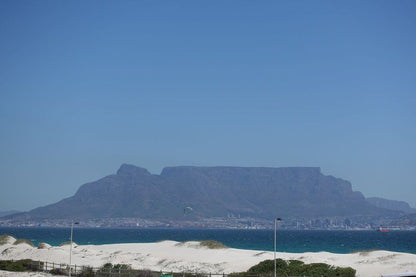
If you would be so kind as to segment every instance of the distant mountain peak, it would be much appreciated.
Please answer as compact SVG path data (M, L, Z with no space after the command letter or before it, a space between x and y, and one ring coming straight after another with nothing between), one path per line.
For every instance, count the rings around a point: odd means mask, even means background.
M150 175L152 174L147 170L147 169L135 166L136 165L126 164L122 164L118 170L116 175L129 176Z

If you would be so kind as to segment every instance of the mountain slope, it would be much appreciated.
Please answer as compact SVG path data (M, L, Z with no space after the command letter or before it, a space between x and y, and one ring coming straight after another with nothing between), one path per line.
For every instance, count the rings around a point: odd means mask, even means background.
M367 198L367 201L371 204L377 207L385 209L403 212L407 214L416 213L416 209L415 208L411 208L410 205L406 202L402 201L390 200L382 198L374 197L370 197L372 198Z
M192 206L192 218L211 217L226 217L229 213L256 218L272 218L277 214L288 217L379 215L387 212L368 203L360 192L354 192L349 182L335 177L322 175L319 168L297 167L283 168L221 167L200 167L184 166L164 168L160 175L152 175L145 169L131 165L123 164L115 174L81 186L74 196L62 200L54 204L38 208L26 213L12 216L16 218L40 219L79 218L105 218L136 217L152 219L182 219L184 207Z
M2 217L15 214L20 213L21 213L20 211L12 210L10 211L0 211L0 217Z

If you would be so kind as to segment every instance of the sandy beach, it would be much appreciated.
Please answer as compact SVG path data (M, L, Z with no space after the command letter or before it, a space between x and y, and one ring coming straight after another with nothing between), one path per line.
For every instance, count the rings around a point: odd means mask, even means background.
M201 246L199 242L191 242L181 243L174 241L164 241L155 243L140 243L97 245L73 245L72 264L99 267L106 263L119 264L129 264L133 268L169 272L228 273L246 271L252 266L266 259L273 259L273 252L235 249L231 248L217 249L211 249ZM287 260L292 259L300 260L306 263L324 263L344 267L351 267L357 270L357 276L364 277L380 276L382 274L410 271L416 271L416 255L412 254L384 251L373 251L371 252L361 252L349 254L335 254L327 252L299 253L277 253L277 257ZM0 246L0 260L7 260L31 259L56 263L69 263L69 245L54 247L45 244L42 250L23 243L14 246L15 238L10 238L6 243ZM1 271L0 276L11 276Z

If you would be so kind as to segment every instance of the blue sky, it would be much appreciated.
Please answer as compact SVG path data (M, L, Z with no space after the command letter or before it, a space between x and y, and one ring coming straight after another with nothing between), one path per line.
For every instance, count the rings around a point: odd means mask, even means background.
M0 210L27 210L54 202L74 194L80 185L114 173L122 163L131 163L146 168L158 175L164 166L185 165L280 166L320 166L323 173L351 181L353 188L367 195L407 201L416 208L416 2L412 1L53 1L4 1L0 1L0 187Z

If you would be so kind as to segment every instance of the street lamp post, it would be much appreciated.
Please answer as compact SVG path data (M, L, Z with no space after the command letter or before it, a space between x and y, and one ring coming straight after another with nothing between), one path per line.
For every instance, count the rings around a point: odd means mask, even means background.
M78 222L73 222L73 220L71 226L70 243L70 252L69 267L69 271L68 276L71 277L71 272L72 266L71 268L72 260L72 251L73 235L73 230L74 224L77 225L80 223Z
M274 277L276 277L276 236L277 222L283 220L280 218L275 218L274 235Z

